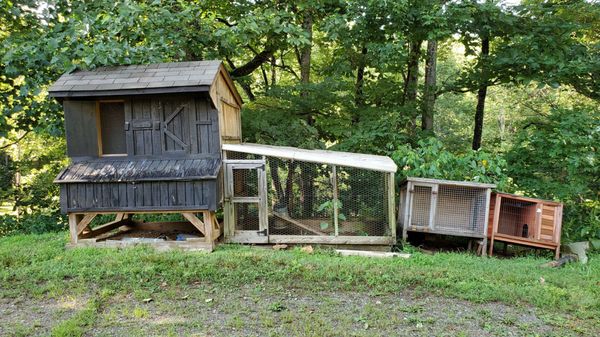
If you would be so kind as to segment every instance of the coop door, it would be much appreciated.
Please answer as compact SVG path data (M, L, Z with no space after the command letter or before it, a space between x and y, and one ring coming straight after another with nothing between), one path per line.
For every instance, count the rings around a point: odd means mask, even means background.
M433 231L435 227L434 225L435 213L437 201L438 186L433 184L423 184L425 183L415 184L411 183L409 188L410 196L410 211L408 215L408 224L410 229L424 231Z
M228 241L240 243L268 243L268 220L267 209L265 160L225 160L225 218Z

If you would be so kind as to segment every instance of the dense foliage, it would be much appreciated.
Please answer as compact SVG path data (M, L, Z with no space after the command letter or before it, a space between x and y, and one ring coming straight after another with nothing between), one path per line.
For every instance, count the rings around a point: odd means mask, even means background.
M399 179L407 175L494 182L503 190L565 202L565 236L569 241L600 236L598 166L600 79L600 4L592 1L528 0L512 6L500 1L381 0L221 1L135 1L131 0L67 1L8 0L0 3L0 194L5 220L1 220L0 235L16 228L29 231L32 223L48 223L51 229L63 224L58 212L56 188L51 182L58 169L65 164L61 107L47 96L46 88L63 73L78 68L92 68L105 65L209 59L222 59L246 100L243 115L243 132L246 141L314 148L323 148L389 155L400 165Z

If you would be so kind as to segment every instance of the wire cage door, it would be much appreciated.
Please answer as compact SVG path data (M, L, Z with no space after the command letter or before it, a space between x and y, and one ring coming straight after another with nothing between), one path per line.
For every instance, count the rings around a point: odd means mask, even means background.
M268 224L265 163L265 160L225 160L224 165L225 172L224 211L225 228L228 232L226 236L230 242L245 243L268 243Z

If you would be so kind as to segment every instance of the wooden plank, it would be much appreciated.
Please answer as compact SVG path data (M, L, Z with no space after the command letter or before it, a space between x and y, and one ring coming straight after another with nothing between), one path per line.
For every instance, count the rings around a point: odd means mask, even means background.
M117 220L110 222L95 228L91 231L87 233L83 233L80 237L85 238L97 237L98 235L103 234L128 224L132 221L130 219L124 218L124 216L117 215ZM123 214L122 212L118 214Z
M337 174L337 170L336 165L332 165L332 179L333 201L333 214L334 220L333 218L334 226L334 235L337 236L339 235L339 210L338 206L339 202L338 197Z
M254 231L235 231L234 229L233 233L224 236L224 242L230 243L251 244L265 244L269 243L269 236L260 236Z
M208 243L214 241L213 232L214 232L213 228L214 222L212 218L214 216L212 212L208 211L203 211L203 222L205 225L205 234L206 242Z
M194 213L186 212L182 212L181 214L197 229L206 237L207 235L206 227L204 222L197 218ZM212 230L211 233L212 235Z
M76 244L78 240L77 223L78 225L78 214L73 213L69 213L68 215L69 229L71 242L72 244Z
M158 242L150 244L137 242L114 240L97 241L91 240L82 240L75 244L69 244L68 248L86 247L107 248L125 248L134 247L140 245L145 245L154 249L160 252L169 251L174 249L188 251L198 251L211 252L214 248L214 244L196 240L176 241L170 241Z
M389 245L394 244L391 237L387 236L386 237L352 236L323 236L315 235L311 236L305 235L269 235L269 243L285 243L308 244L356 244L379 245Z
M391 258L395 257L400 258L410 258L411 254L404 253L390 252L367 251L355 250L336 249L335 251L343 256L359 256L364 257L387 258Z
M96 213L88 213L90 214L85 214L83 218L81 219L77 225L77 233L78 237L87 227L89 230L89 225L93 220L96 216Z
M491 188L487 188L486 191L485 211L484 212L484 229L483 233L484 233L482 249L481 252L482 256L486 256L487 254L487 242L488 244L487 238L488 234L489 218L490 207L491 197Z
M274 212L273 211L273 216L278 218L298 227L310 232L319 236L326 236L328 235L323 232L319 231L293 219L288 216Z
M394 173L389 173L385 176L387 176L387 184L388 218L390 228L390 232L393 240L397 242L397 232L396 234L397 226L395 216L396 212L395 211L395 177Z
M544 241L514 236L501 234L500 232L495 235L495 241L499 241L512 243L527 246L542 248L554 249L557 245L556 243L548 241Z

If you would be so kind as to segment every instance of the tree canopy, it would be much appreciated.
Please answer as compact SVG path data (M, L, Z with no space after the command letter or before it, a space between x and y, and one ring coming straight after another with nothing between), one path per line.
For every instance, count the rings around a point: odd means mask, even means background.
M0 154L3 158L0 174L3 198L32 212L36 202L49 213L56 213L55 189L46 190L37 185L47 182L64 160L60 146L36 150L47 155L23 156L38 144L63 135L61 106L47 96L46 88L64 72L110 65L213 59L222 60L244 97L243 132L246 141L314 148L325 148L390 155L401 165L399 177L409 174L484 181L501 181L505 190L564 201L568 206L565 230L574 238L600 236L598 168L600 81L600 3L582 0L524 0L519 3L488 0L409 0L387 1L380 0L222 1L137 1L127 0L69 1L7 0L0 5ZM15 174L26 178L15 186Z

